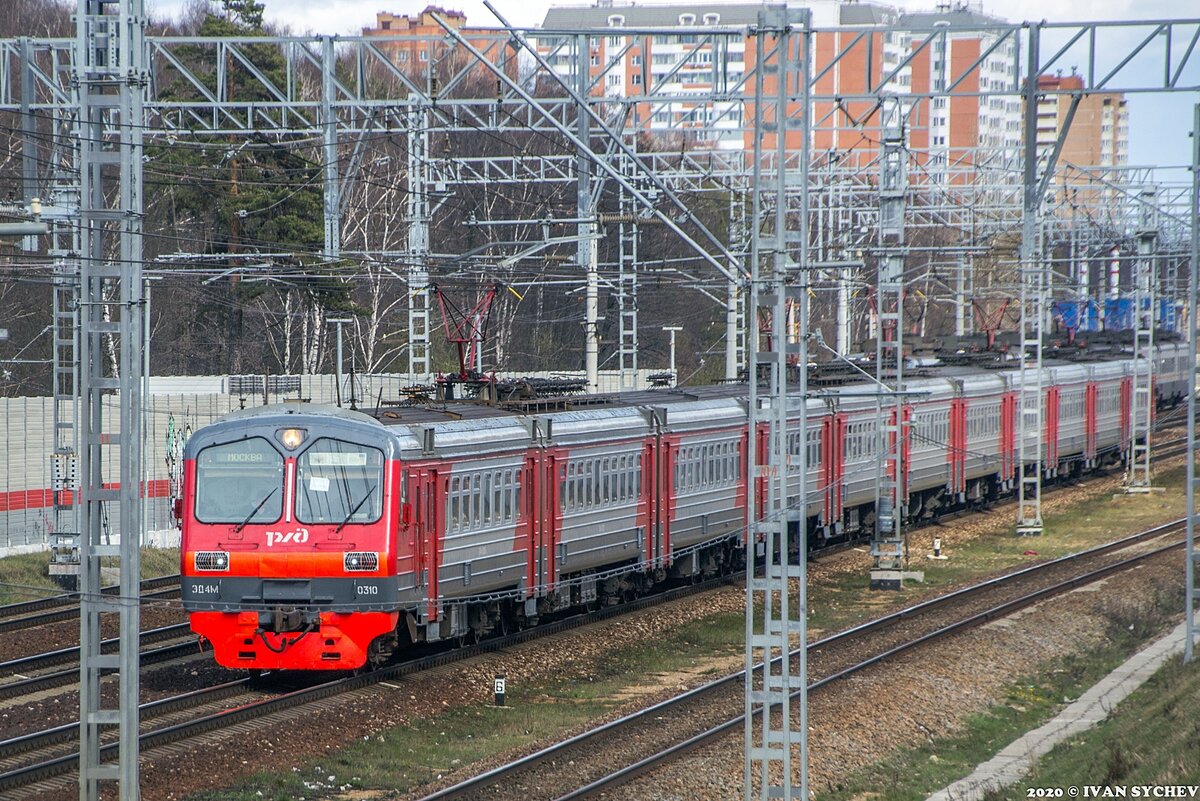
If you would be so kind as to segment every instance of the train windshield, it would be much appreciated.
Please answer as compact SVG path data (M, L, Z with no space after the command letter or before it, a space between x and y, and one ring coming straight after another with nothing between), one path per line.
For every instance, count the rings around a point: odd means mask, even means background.
M197 485L195 511L196 519L205 523L263 524L275 522L282 514L284 459L264 438L255 437L232 443L207 447L198 454L196 466Z
M318 440L299 457L297 464L296 517L300 523L339 525L376 522L381 516L383 500L384 459L381 450L338 440L324 438Z

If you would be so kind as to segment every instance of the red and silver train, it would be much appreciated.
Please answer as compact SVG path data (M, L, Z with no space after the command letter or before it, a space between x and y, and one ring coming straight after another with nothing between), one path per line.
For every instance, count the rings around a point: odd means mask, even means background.
M748 433L745 385L568 399L561 410L515 411L483 404L388 408L374 416L322 406L271 406L235 413L196 432L186 445L182 521L182 591L192 628L211 644L220 665L254 669L354 669L385 660L409 643L476 636L536 622L540 616L582 604L619 602L662 580L713 574L738 564L746 522ZM903 464L912 519L987 500L1012 491L1017 469L1017 372L944 366L906 383L917 395L904 412L909 424ZM791 433L791 449L807 447L809 533L817 542L871 529L878 452L874 401L850 384L846 393L831 388L808 403L808 431ZM1042 448L1048 478L1121 461L1129 440L1132 361L1120 358L1089 363L1045 361ZM1188 359L1185 347L1169 344L1156 348L1156 392L1160 405L1186 397Z

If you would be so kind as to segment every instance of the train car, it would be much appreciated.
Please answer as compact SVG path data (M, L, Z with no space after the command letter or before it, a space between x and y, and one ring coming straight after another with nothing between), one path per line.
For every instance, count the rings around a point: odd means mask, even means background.
M271 406L235 413L196 432L187 443L181 508L183 599L193 630L210 643L219 664L252 669L356 669L380 663L412 643L470 639L537 623L542 616L578 606L621 603L663 581L716 575L741 563L749 494L765 488L749 469L746 387L729 385L562 399L508 407L470 403L386 407L371 415L314 405ZM909 521L988 502L1013 491L1019 474L1017 370L942 367L911 376L904 404L883 413L903 416L902 477ZM872 384L850 384L817 391L808 402L808 429L800 432L798 400L790 399L789 451L805 449L808 474L788 473L793 492L805 492L808 541L813 545L869 533L874 526L875 485L886 460ZM1028 432L1027 448L1040 450L1047 479L1120 463L1128 448L1133 361L1121 358L1094 362L1045 361L1042 430ZM1156 351L1158 401L1174 403L1186 394L1186 352L1168 342ZM770 433L765 426L754 432L762 455Z

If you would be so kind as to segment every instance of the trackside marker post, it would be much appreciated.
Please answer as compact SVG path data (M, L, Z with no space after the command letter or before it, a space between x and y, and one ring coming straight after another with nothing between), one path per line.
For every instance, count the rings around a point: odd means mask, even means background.
M500 707L505 706L506 694L506 678L505 674L497 674L494 678L494 686L495 706Z

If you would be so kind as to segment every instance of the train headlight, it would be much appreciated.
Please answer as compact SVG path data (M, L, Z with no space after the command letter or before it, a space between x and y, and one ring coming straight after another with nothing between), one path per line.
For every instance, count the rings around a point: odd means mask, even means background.
M277 436L280 442L289 450L294 450L302 444L305 438L306 433L304 429L293 428L282 429L277 432Z
M379 555L375 552L348 552L344 554L344 568L347 572L360 571L374 571L378 569L379 561Z
M194 566L197 571L224 571L229 569L229 553L222 551L201 551L194 554Z

